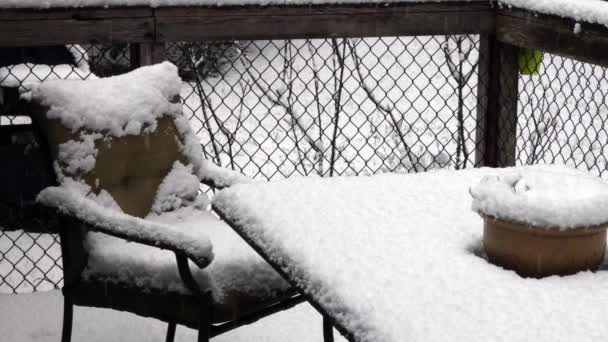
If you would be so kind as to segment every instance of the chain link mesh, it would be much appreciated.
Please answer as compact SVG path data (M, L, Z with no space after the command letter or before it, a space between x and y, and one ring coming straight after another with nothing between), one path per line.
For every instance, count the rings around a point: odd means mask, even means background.
M32 123L24 108L18 102L18 88L28 89L30 83L53 79L84 79L94 74L98 76L107 76L128 71L130 66L129 46L72 45L63 47L4 49L0 58L0 86L2 91L0 105L0 125L19 125ZM26 232L21 230L5 231L0 228L0 293L18 293L45 290L61 287L63 276L61 258L61 250L58 235Z
M352 39L328 39L277 41L219 42L211 44L177 43L169 45L169 60L180 66L187 85L183 94L185 111L190 115L192 125L201 138L207 158L255 177L267 179L295 175L361 175L389 172L421 171L439 167L463 168L474 165L477 88L478 36L444 37L440 36ZM211 56L217 61L214 69L203 63Z
M177 42L166 45L166 57L178 66L185 84L181 94L185 113L201 141L206 158L259 179L273 179L299 175L366 175L387 172L416 172L437 168L457 169L478 166L482 132L477 132L478 78L479 36L434 36L263 41L201 42ZM538 60L538 53L519 54L519 65L515 157L516 163L562 162L591 170L604 177L608 175L603 151L608 145L605 125L607 81L605 68L543 53L538 71L532 62ZM58 237L54 235L0 231L0 292L27 292L61 286L62 275ZM27 86L28 77L39 79L115 75L131 69L129 45L109 46L81 46L80 55L70 50L74 67L56 66L45 70L33 64L0 68L0 84L5 85L4 104L0 106L0 125L29 123L18 106L12 106L6 86L13 79L12 87Z
M559 163L589 170L603 178L608 177L606 158L608 150L608 133L606 123L608 119L608 85L607 68L535 50L522 50L518 59L522 72L519 81L518 114L517 164Z

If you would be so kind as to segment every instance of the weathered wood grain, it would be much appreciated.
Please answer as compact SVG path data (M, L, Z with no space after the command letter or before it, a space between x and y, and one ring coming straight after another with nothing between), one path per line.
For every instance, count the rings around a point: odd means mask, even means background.
M480 52L477 115L476 144L475 162L477 166L503 167L515 165L516 157L518 84L519 76L519 71L517 62L518 48L514 46L500 42L492 35L481 35Z
M125 8L68 8L46 9L0 9L0 21L42 20L72 19L79 20L104 19L115 18L131 18L152 17L154 10L150 8L134 7L127 7Z
M0 21L0 46L24 46L47 45L57 45L73 43L112 43L135 42L154 42L154 18L112 18L110 19L80 20L73 19L39 20Z
M495 149L496 151L495 133L488 135L489 131L487 126L492 126L493 122L488 122L488 119L492 118L492 114L488 109L497 107L494 102L495 96L489 96L496 90L496 85L492 76L496 74L496 63L492 62L495 40L495 36L490 34L481 34L480 38L478 68L477 97L476 113L475 162L475 166L488 166L495 163Z
M499 12L496 18L496 31L497 37L500 41L520 47L531 48L537 48L547 52L599 65L608 66L608 28L595 24L581 23L581 32L577 34L573 31L576 21L552 16L539 15L519 10L504 10Z
M452 2L444 3L417 3L374 6L304 6L249 8L245 7L237 8L163 8L155 10L157 40L162 41L227 40L236 39L269 39L382 36L450 34L492 32L494 29L494 14L488 3L475 1L471 3Z

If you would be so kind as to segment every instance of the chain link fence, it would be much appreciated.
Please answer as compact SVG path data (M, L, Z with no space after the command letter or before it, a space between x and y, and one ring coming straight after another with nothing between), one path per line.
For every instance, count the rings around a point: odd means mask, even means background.
M207 158L255 177L267 179L295 175L364 175L385 172L421 171L439 167L463 168L474 164L477 86L478 36L442 37L433 36L353 39L332 39L264 41L207 44L175 43L169 46L169 60L180 66L187 85L183 92L185 110L191 117L192 125L201 138ZM211 68L203 62L215 53L216 68Z
M28 89L32 83L53 79L83 79L96 75L100 77L114 75L128 71L130 67L130 52L127 45L115 46L89 45L60 47L0 49L0 126L31 124L25 108L19 100L19 89ZM55 234L34 233L21 230L5 231L0 226L0 293L22 293L47 290L61 287L63 276L59 236Z
M588 170L604 178L608 177L606 156L608 151L608 133L606 123L608 119L608 79L607 68L566 58L535 50L528 50L520 53L519 61L526 72L521 74L519 81L517 159L518 164L555 163L566 164L579 168Z
M436 168L458 169L477 166L479 146L477 117L478 89L479 35L465 36L433 36L263 41L199 42L177 42L166 45L166 57L178 66L184 82L182 97L184 111L201 140L206 158L259 179L273 179L299 175L333 176L340 175L366 175L387 172L418 172ZM518 86L516 156L517 163L561 162L588 169L602 176L607 174L603 150L608 144L605 126L608 80L603 68L544 53L537 72L520 72ZM0 230L0 292L28 292L61 286L62 276L58 236ZM9 80L13 80L12 87L26 86L28 78L105 76L122 73L131 69L130 46L105 46L91 45L69 50L73 58L70 67L60 66L40 70L36 65L0 67L0 83L6 86L0 124L5 125L29 122L7 98Z

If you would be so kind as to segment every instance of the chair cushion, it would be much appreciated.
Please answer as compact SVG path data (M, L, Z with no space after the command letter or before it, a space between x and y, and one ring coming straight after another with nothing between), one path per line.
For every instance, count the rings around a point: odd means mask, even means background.
M109 136L94 138L94 134L83 131L76 133L70 131L57 120L47 120L42 108L37 120L47 139L54 160L59 160L58 155L69 150L67 143L71 141L81 141L92 138L96 151L96 160L91 171L59 164L60 170L65 176L83 179L97 193L102 189L108 191L124 212L133 216L142 217L148 214L153 203L160 183L172 168L175 161L185 159L180 153L177 130L173 118L169 116L161 117L158 121L156 130L138 135L127 135L120 137Z
M186 208L161 215L149 215L146 219L171 224L180 229L204 229L209 236L214 247L214 260L207 268L200 270L195 265L189 264L194 276L201 287L212 290L214 301L214 320L221 321L232 319L264 303L274 302L291 293L290 287L280 275L275 271L227 225L209 212ZM172 252L127 241L99 233L87 233L86 245L89 255L88 264L83 273L83 280L88 283L96 283L105 282L131 288L138 288L145 292L154 291L163 291L174 294L191 295L184 285L178 273L175 257Z

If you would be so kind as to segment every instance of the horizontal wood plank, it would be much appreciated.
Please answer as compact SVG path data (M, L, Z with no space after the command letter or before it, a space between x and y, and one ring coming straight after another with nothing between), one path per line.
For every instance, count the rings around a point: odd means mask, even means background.
M302 5L278 6L228 6L222 7L218 6L210 7L160 7L155 9L155 17L193 17L223 15L229 14L236 15L257 16L280 15L304 15L340 13L367 13L371 11L384 12L426 12L483 11L488 10L492 10L489 2L484 0L462 1L454 1L408 3L354 4Z
M81 20L69 19L45 20L0 21L0 46L19 46L56 45L75 43L106 43L149 42L154 41L154 18L115 18L113 19Z
M150 8L135 7L131 8L69 8L47 9L0 9L0 21L44 20L70 19L81 20L119 18L131 18L152 17L154 10Z
M120 18L131 18L152 17L154 10L150 8L133 7L135 8L71 8L49 9L0 9L0 21L44 20L70 19L81 20L99 19Z
M599 65L608 66L608 28L596 24L580 23L582 32L574 33L575 20L536 14L519 10L505 10L499 12L496 18L496 34L499 41L520 47L529 48L537 48L547 52Z
M353 6L301 6L249 8L245 7L233 8L163 8L155 10L157 39L161 41L227 40L234 39L270 39L380 36L454 34L494 32L494 13L488 3L475 1L471 3L459 2Z

